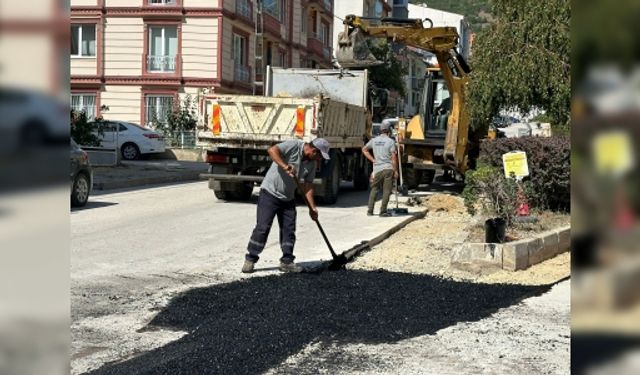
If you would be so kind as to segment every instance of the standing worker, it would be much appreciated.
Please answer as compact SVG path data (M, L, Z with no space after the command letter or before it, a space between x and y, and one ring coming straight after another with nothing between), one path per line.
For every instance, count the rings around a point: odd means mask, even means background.
M296 214L296 204L294 197L296 186L294 179L304 179L303 191L311 207L308 214L315 222L318 218L318 212L313 197L314 191L313 184L316 168L316 161L322 158L329 160L329 142L322 138L316 138L312 142L306 143L300 140L292 140L283 142L268 148L268 154L273 161L262 182L257 207L257 221L248 244L246 257L242 269L242 273L252 273L261 253L265 246L273 221L276 216L280 227L280 244L283 255L280 259L279 270L285 272L300 272L304 269L295 263L293 253L295 242Z
M362 151L366 158L373 163L373 176L371 182L371 190L369 198L367 215L372 216L378 191L382 185L382 193L383 191L380 213L380 217L388 217L392 215L387 212L387 205L392 191L393 183L393 179L398 179L398 163L397 152L394 140L389 137L390 129L390 124L384 121L380 126L380 135L370 140L362 149ZM373 150L373 156L371 155L370 150Z

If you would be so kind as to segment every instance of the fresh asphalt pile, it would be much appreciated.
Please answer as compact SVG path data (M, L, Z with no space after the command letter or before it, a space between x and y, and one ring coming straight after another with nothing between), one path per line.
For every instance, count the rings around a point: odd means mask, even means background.
M144 329L154 330L161 329L187 331L184 337L165 346L119 363L107 364L92 374L152 373L173 374L194 373L249 374L262 373L278 365L311 343L326 345L353 343L392 343L405 339L430 334L459 322L475 321L488 316L498 309L512 305L529 296L540 294L548 290L549 286L533 286L467 283L432 276L378 271L340 271L317 274L293 274L256 277L231 283L192 289L175 297ZM326 367L357 368L362 365L362 358L347 356L323 362ZM318 373L318 367L311 369L291 369L292 373Z

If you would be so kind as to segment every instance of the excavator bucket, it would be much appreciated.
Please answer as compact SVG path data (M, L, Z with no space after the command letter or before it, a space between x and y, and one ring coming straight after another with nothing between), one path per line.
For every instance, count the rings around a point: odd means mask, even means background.
M346 68L364 68L383 64L383 62L375 58L371 53L367 44L367 41L358 28L345 28L344 32L339 33L338 42L338 49L336 53L336 58L341 67Z

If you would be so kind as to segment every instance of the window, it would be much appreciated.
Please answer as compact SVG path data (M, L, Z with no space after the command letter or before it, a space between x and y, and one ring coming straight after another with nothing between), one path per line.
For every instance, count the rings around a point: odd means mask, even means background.
M251 19L252 17L252 11L250 3L249 5L249 0L236 0L236 13L246 18Z
M71 26L71 56L78 57L92 57L96 56L96 24L78 24Z
M71 93L71 107L73 111L78 112L85 112L88 120L93 120L96 115L96 94L75 94Z
M327 47L331 46L331 39L329 31L329 25L325 23L322 23L320 31L320 40L323 42L324 46L328 46Z
M149 126L153 126L156 124L162 124L166 123L168 113L172 112L173 104L173 96L165 95L147 95L145 98L145 123Z
M263 0L263 6L264 12L272 16L277 19L277 20L282 21L282 12L283 0Z
M247 49L247 39L244 37L233 33L233 55L234 65L246 66L247 60L246 53Z
M176 57L178 45L177 34L177 26L151 26L149 29L149 49L147 59L147 69L151 72L174 72L176 65Z
M286 66L286 52L284 51L279 51L278 54L278 61L279 65L277 66L285 68Z
M176 5L176 0L149 0L149 4L152 5Z
M250 82L250 73L249 68L247 65L247 38L233 33L233 56L232 56L234 64L234 79L238 81L245 82Z

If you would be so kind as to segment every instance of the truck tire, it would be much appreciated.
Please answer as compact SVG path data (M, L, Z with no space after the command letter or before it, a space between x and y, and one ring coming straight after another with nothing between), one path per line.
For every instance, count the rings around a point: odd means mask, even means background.
M424 170L422 174L422 181L426 184L431 184L433 183L436 171L434 170Z
M369 178L371 170L371 164L365 159L363 167L355 166L355 170L353 176L353 185L355 190L359 191L363 191L369 189ZM365 157L361 156L363 159Z
M336 203L339 191L341 177L340 164L338 160L334 161L336 162L331 163L332 169L328 174L324 181L324 195L321 199L322 203L325 204L331 205Z
M252 195L253 189L253 184L251 183L241 183L243 184L239 184L235 190L231 192L231 195L232 199L240 201L246 201L250 199Z
M408 169L403 169L402 174L403 172L403 183L405 187L412 190L417 188L418 187L421 176L421 172L412 168L406 168Z
M229 193L228 191L220 190L214 190L214 194L215 196L218 200L222 200L224 201L229 200Z

